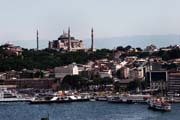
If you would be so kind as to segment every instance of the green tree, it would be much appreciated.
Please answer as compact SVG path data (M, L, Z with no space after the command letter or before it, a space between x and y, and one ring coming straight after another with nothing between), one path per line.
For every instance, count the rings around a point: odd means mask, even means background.
M87 83L88 85L87 80L84 80L81 76L77 75L67 75L67 77L66 75L62 81L61 86L62 89L67 90L74 89L79 90L84 88L87 87Z

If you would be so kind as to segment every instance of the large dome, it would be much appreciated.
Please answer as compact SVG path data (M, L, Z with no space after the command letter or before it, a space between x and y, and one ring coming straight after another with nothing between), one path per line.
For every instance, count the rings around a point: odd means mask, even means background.
M68 39L68 33L63 31L63 34L59 36L61 37L58 38L58 40ZM70 39L72 40L76 39L74 37L70 36Z
M64 34L60 35L60 38L59 36L58 40L63 39L67 39L68 37L68 33L64 32L62 33Z

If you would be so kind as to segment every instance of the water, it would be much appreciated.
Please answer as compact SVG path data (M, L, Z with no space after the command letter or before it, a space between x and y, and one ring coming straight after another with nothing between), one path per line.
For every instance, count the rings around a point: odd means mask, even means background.
M27 103L1 103L0 106L0 120L39 120L43 117L45 117L49 115L50 120L171 120L179 120L180 118L179 114L180 112L180 104L173 104L172 107L172 111L170 112L164 112L154 111L147 109L147 105L143 104L112 104L105 102L76 102L72 103L58 104L30 105Z
M153 44L157 46L158 48L161 47L167 47L165 46L180 44L180 36L175 34L172 34L168 35L148 35L134 36L130 36L106 38L94 38L95 42L95 48L104 48L113 49L114 47L121 46L125 46L130 45L133 47L140 47L144 49L147 46L151 44ZM15 40L10 42L16 45L23 46L21 47L28 48L36 48L36 40ZM41 49L49 47L48 46L48 44L49 40L41 40L40 38L39 44ZM89 48L91 45L91 40L89 39L85 39L84 42L86 48ZM8 41L0 41L0 45L6 42Z

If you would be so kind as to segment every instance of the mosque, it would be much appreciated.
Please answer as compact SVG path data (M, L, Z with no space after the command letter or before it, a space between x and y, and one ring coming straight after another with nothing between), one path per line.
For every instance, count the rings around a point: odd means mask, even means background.
M81 50L85 50L85 49L84 45L83 40L76 39L76 38L71 36L70 29L69 27L68 29L68 33L67 33L63 31L63 34L61 35L60 36L57 40L49 41L49 49L52 49L60 51L60 50L67 51L74 51ZM91 50L94 51L94 47L93 32L93 28L91 31Z

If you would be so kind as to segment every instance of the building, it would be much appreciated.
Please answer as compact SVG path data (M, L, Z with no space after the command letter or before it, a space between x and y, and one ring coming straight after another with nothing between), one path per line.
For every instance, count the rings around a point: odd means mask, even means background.
M8 53L19 55L21 55L23 50L22 49L20 46L14 46L13 44L7 43L3 45L3 49Z
M125 59L126 62L134 62L137 58L137 56L127 56Z
M120 78L123 79L128 79L129 77L129 68L127 67L122 67L120 70Z
M44 89L49 89L53 87L51 86L55 83L55 79L53 78L44 78L34 79L30 78L28 79L27 77L26 79L22 79L10 80L5 80L1 81L1 84L4 85L12 85L17 87L18 88L29 88Z
M99 72L100 77L103 78L107 77L112 78L112 72L109 68L109 70L104 70Z
M140 80L144 79L144 71L143 67L137 67L139 68L134 68L129 70L129 78L135 80L139 80L142 79Z
M180 97L180 72L172 72L174 73L169 73L168 76L168 95L170 96L174 96L178 97L176 96Z
M84 50L85 49L84 46L83 40L75 39L77 38L72 37L70 31L70 27L68 30L68 33L67 33L63 31L63 34L61 35L60 36L57 40L49 41L49 49L61 50L70 51Z
M55 73L55 78L59 78L62 79L67 75L79 75L79 73L78 66L74 63L72 64L71 64L67 66L55 67L54 71Z
M144 51L146 52L150 52L151 53L157 51L157 47L155 45L151 44L152 45L147 46Z
M149 71L151 72L147 72L146 76L146 80L147 80L151 89L155 89L159 91L163 94L164 93L166 93L167 89L168 75L167 71Z

